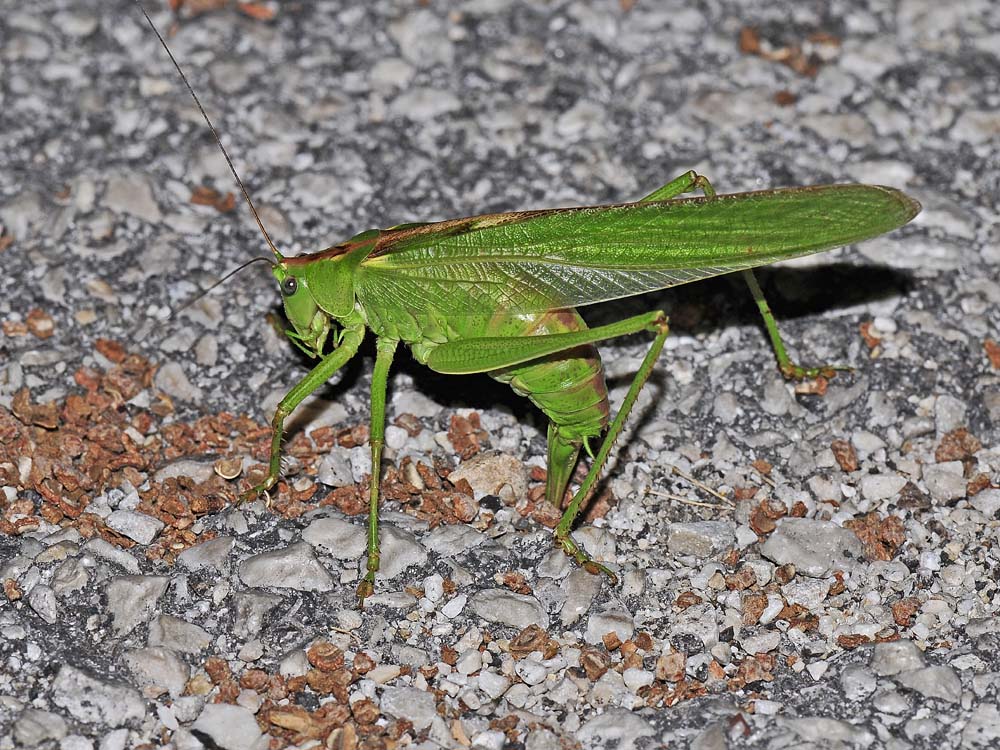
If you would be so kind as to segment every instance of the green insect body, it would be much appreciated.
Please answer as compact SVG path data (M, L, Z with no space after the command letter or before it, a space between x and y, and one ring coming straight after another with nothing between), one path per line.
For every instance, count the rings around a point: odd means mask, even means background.
M546 498L560 506L582 448L600 440L589 469L555 529L555 542L589 571L614 574L579 548L569 532L589 497L669 333L664 312L653 311L590 330L574 308L741 270L760 311L782 373L793 379L833 373L837 367L804 368L791 363L770 310L750 268L868 239L903 226L919 212L920 204L896 189L866 185L835 185L781 189L718 196L706 178L689 171L635 203L503 213L425 224L409 224L361 233L348 241L313 254L286 259L274 245L215 128L152 20L136 1L209 126L275 259L272 269L281 289L292 342L320 362L284 397L275 411L267 477L240 497L246 501L272 488L279 480L284 419L356 354L368 329L376 336L376 354L371 383L370 441L372 461L369 495L367 572L358 588L359 602L372 593L379 564L378 523L379 484L389 368L400 341L408 345L417 361L445 374L486 373L531 399L549 419ZM599 355L594 343L644 330L655 335L613 420ZM704 197L677 198L699 189Z
M247 496L270 489L279 478L282 420L299 402L355 354L368 328L376 337L378 353L373 377L371 439L373 456L368 573L358 591L362 598L371 592L378 567L377 515L379 466L384 428L385 390L389 365L399 341L408 345L418 361L439 372L457 374L484 372L531 399L549 419L546 500L560 506L582 446L605 433L600 452L557 528L556 540L570 555L592 570L610 571L589 559L568 535L577 512L586 500L667 335L666 316L658 311L590 330L574 307L646 292L867 239L905 224L920 210L917 203L895 189L863 185L835 185L716 196L707 181L692 171L636 203L501 214L368 231L322 252L278 260L273 270L281 288L292 339L321 362L285 399L275 415L269 476ZM593 342L643 330L657 334L616 420L609 425L610 410L601 361ZM795 374L818 374L790 365L757 284L749 277L785 371ZM675 199L677 194L703 188L706 197ZM332 331L335 347L324 356L324 345Z

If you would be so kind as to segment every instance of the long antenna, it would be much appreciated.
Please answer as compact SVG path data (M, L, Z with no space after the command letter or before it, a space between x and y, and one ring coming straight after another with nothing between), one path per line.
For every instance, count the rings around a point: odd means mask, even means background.
M144 7L140 0L134 0L165 51L194 101L218 145L268 246L278 261L283 261L283 256L277 249L265 227L259 214L224 145L219 134L194 90L176 59Z
M220 279L212 284L206 289L195 294L187 300L179 307L170 311L169 315L160 322L164 323L168 322L174 318L179 314L209 294L215 289L223 284L229 279L249 266L259 262L265 262L273 267L275 264L271 259L265 256L258 256L243 263L233 270L227 273Z

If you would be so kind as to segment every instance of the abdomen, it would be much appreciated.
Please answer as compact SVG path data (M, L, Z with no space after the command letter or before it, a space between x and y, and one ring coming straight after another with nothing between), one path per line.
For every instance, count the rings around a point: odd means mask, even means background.
M600 356L593 345L585 345L519 365L490 372L490 376L501 382L508 383L515 392L528 398L558 427L561 434L567 439L584 438L599 435L607 424L609 417L608 395ZM584 330L588 327L575 309L562 309L543 313L507 315L491 320L488 331L479 335L532 335L555 334Z

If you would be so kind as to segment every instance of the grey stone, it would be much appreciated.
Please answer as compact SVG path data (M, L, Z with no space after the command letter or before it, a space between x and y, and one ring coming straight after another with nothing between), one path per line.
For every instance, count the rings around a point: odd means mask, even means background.
M961 681L954 669L946 666L930 666L901 673L896 678L900 685L911 689L928 698L937 698L952 703L960 703L962 695L962 688Z
M614 632L622 642L632 637L634 630L634 621L632 615L624 610L616 609L610 609L591 615L588 619L587 626L584 638L586 642L593 644L601 643L604 635L610 632Z
M211 642L211 635L200 626L170 615L159 615L150 624L147 645L152 646L160 646L184 653L196 654L207 648Z
M235 538L231 536L219 536L186 549L178 555L178 562L190 571L213 570L224 572L228 570L230 555L235 543Z
M690 555L702 559L709 558L734 545L736 525L729 521L699 521L686 523L671 523L668 528L667 541L667 548L673 555Z
M398 576L411 566L416 565L423 565L427 559L427 552L419 543L414 535L410 532L393 525L383 525L380 530L380 537L381 559L377 579L384 580L389 580ZM365 565L366 561L362 559L359 564Z
M332 487L342 487L355 484L350 458L350 450L336 445L321 459L317 467L317 481Z
M778 521L776 528L761 547L761 554L779 565L793 564L798 572L815 577L826 577L838 570L849 571L854 568L862 554L862 544L854 533L831 522L804 518L783 518Z
M64 561L57 567L53 573L51 581L52 590L59 596L81 590L89 583L89 575L87 569L80 560L71 558Z
M675 615L670 624L670 632L671 636L684 635L692 635L700 639L706 648L710 648L719 642L719 635L718 612L709 602L688 607Z
M279 596L257 591L246 591L234 595L236 611L235 620L235 633L242 638L251 637L259 633L263 626L263 621L269 612L280 604L283 600Z
M145 716L146 710L145 703L138 691L131 687L98 679L69 665L63 665L55 677L52 687L52 699L55 704L67 710L72 717L86 724L97 724L112 727L127 725L137 722Z
M149 620L157 608L159 600L166 591L170 579L164 576L120 576L111 580L106 589L108 607L112 615L116 634L120 636L127 635L139 625Z
M83 552L92 554L96 557L118 565L133 575L139 575L140 567L136 559L126 551L112 545L102 538L94 538L86 542L82 548Z
M521 630L531 624L536 624L543 628L548 628L548 616L543 606L535 597L511 592L505 589L492 588L479 591L471 599L469 605L473 612L487 621L506 624Z
M871 662L871 667L878 676L892 676L924 667L924 656L913 641L907 640L898 640L898 641L878 643L874 646Z
M961 733L961 749L966 750L984 750L997 747L1000 742L1000 708L996 705L989 703L981 703L973 708L969 719Z
M465 524L455 524L451 525L442 525L433 530L422 539L422 543L425 548L440 555L452 557L465 551L476 547L484 542L487 538L483 533Z
M494 452L483 452L465 461L453 472L449 475L449 481L455 483L463 479L467 481L472 488L474 497L477 501L488 495L498 496L515 502L525 497L528 485L528 477L525 465L513 456Z
M239 567L240 578L247 586L285 588L306 591L329 591L334 587L334 581L327 570L316 558L311 546L305 542L298 542L288 546L255 555L243 561Z
M133 676L135 683L147 690L146 695L168 692L173 699L180 696L190 676L190 668L172 649L159 647L148 647L128 651L125 655L125 661Z
M845 666L840 676L841 686L848 700L855 701L864 700L874 692L877 686L877 680L875 675L869 668L856 664L850 664Z
M163 528L165 524L158 519L145 514L129 510L116 510L107 516L105 522L110 528L141 544L147 545L151 543Z
M354 523L339 517L328 517L315 519L302 531L302 538L307 542L322 552L337 558L355 560L365 554L367 542L365 528L360 523Z
M55 592L48 585L42 584L38 584L31 588L27 598L28 603L32 610L48 624L54 624L58 618L58 610Z
M104 204L113 211L134 216L152 224L158 224L162 219L162 215L153 195L152 188L147 177L141 174L130 172L115 174L109 178L104 197Z
M637 740L655 735L656 731L652 725L634 712L616 708L607 711L590 719L581 726L577 734L578 739L593 748L614 746L619 750L632 750L637 747Z
M160 365L154 377L154 386L168 395L182 402L194 403L204 398L201 389L191 383L179 362L169 361Z
M245 750L253 747L262 736L253 713L241 706L222 703L207 703L191 729L203 733L213 740L216 745L224 750Z
M797 718L780 720L781 724L787 727L812 746L833 746L832 743L844 743L845 747L864 748L873 746L876 741L875 737L870 731L863 727L855 726L845 721L819 716Z
M971 505L989 518L995 517L1000 508L1000 490L996 489L987 489L979 492L972 497L969 501Z
M768 653L775 650L780 644L781 640L781 633L775 630L765 628L761 628L753 632L743 631L738 640L740 646L744 652L751 656L761 653Z
M494 671L485 669L479 673L477 680L477 686L488 696L494 700L499 699L510 686L510 680L504 676Z
M935 402L935 427L939 436L965 425L967 408L966 404L961 400L949 394L943 394L938 396Z
M33 708L26 708L13 724L13 737L18 744L25 748L41 747L48 740L62 740L67 734L67 726L65 720L58 714Z
M412 722L415 730L420 731L429 727L436 716L436 700L432 694L414 687L385 687L382 692L380 703L380 707L383 712L391 716L407 719Z
M563 627L567 627L573 624L585 613L589 610L594 599L601 587L602 582L600 577L591 574L579 567L575 567L566 579L563 587L566 597L560 610L560 619Z
M890 474L866 474L861 478L860 485L861 495L870 502L877 502L895 497L907 482L906 478L898 475Z
M933 499L939 502L945 502L964 497L966 493L966 481L963 475L963 466L961 462L956 461L924 466L923 471L923 481Z
M797 578L782 586L781 590L788 604L798 604L813 612L819 610L829 591L831 584L829 580L812 578Z

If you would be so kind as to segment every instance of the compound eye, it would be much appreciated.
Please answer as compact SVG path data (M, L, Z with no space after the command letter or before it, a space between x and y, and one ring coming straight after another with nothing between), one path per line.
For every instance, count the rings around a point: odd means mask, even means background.
M281 286L282 291L285 296L292 296L297 291L298 285L297 279L293 276L289 276L282 281Z

